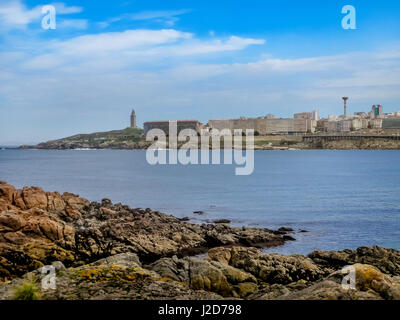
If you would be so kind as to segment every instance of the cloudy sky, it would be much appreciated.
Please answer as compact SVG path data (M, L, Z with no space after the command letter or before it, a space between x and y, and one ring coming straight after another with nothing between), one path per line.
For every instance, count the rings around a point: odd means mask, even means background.
M319 109L322 116L342 112L342 95L349 95L349 112L370 110L372 104L383 104L385 113L400 110L400 2L389 0L304 1L206 0L165 1L137 0L44 2L36 0L0 0L0 145L34 143L75 134L124 128L129 125L129 114L132 107L136 110L139 125L149 120L195 119L206 123L209 119L245 116L253 117L272 113L280 117L291 117L293 113ZM357 30L343 30L341 22L343 5L352 4L356 8ZM56 9L56 30L44 30L41 25L43 17L42 6L52 4Z

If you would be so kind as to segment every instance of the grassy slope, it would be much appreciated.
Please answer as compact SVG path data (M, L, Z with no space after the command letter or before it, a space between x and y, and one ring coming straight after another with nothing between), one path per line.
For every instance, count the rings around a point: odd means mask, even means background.
M143 130L138 128L127 128L122 130L116 130L105 132L97 132L89 134L80 134L61 139L60 140L77 142L78 141L84 142L115 141L138 141L142 140L141 137Z

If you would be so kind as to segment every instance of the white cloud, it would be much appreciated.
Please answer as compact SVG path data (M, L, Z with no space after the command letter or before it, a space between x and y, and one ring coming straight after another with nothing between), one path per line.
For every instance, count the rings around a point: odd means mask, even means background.
M163 10L145 11L134 13L128 13L102 21L97 23L100 28L106 28L111 24L117 22L125 20L142 21L150 20L154 22L160 23L168 27L173 27L180 18L177 17L192 11L188 9L182 9L180 10Z
M394 65L392 64L386 68L379 67L372 70L371 69L363 70L358 70L352 74L344 77L340 79L333 79L322 83L321 86L326 87L339 88L370 87L383 88L381 87L395 86L400 87L400 65Z
M23 28L27 25L41 16L41 7L36 7L32 9L27 9L25 5L18 0L9 0L11 1L6 1L0 4L0 22L3 27L8 29L15 28Z
M231 37L224 41L219 39L212 41L196 41L177 47L173 48L174 52L179 55L187 55L204 54L217 52L241 50L251 45L261 45L265 43L264 39L243 38L235 36L231 36Z
M24 68L33 69L43 69L59 67L70 72L82 68L89 69L94 72L100 72L105 69L119 68L120 69L145 66L152 68L156 65L163 65L172 66L177 63L172 61L184 56L186 60L196 56L211 53L221 53L228 51L241 50L251 45L263 44L264 40L237 37L233 36L225 40L217 39L212 41L196 39L193 34L171 29L151 30L140 29L121 32L114 32L94 34L81 36L62 41L55 41L48 43L43 43L38 46L44 54L37 54L20 66Z
M122 32L112 32L81 36L57 43L54 47L62 54L84 55L88 54L101 55L110 51L117 51L130 50L148 46L159 45L174 42L181 39L187 39L192 37L192 34L178 31L171 29L164 29L162 30L129 30Z
M65 63L65 61L62 57L51 54L46 54L35 57L28 61L23 63L21 66L24 69L38 70L42 69L50 69L62 66L63 62Z
M338 56L316 57L305 58L289 59L283 59L271 57L268 57L254 63L248 63L247 65L252 71L256 72L275 71L293 73L312 71L324 71L331 70L334 68L342 67L348 70L349 66L348 61L351 55L336 55Z

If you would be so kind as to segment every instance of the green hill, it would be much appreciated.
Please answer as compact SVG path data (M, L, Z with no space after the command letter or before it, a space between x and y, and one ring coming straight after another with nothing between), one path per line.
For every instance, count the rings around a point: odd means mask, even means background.
M41 143L35 146L21 146L20 148L27 149L25 148L44 149L75 149L79 148L98 149L139 149L148 147L148 143L145 142L143 130L139 128L126 128L126 129L103 132L98 132L87 134L79 134L61 139L53 140Z

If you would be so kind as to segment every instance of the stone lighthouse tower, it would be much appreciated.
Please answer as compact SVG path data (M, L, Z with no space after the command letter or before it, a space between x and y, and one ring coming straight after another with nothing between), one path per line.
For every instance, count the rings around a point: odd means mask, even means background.
M136 115L134 109L132 109L130 120L130 127L132 128L136 128Z

